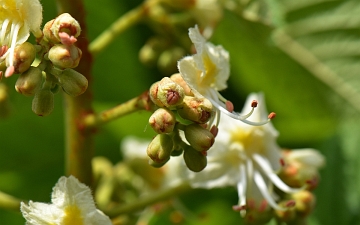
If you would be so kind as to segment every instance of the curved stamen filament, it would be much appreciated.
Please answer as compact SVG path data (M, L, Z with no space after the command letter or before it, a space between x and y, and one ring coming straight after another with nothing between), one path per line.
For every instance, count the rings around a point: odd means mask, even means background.
M11 31L11 36L12 40L11 41L11 45L9 51L10 49L9 62L10 66L13 66L14 52L16 44L18 33L20 29L20 24L18 23L14 24L12 24Z
M0 37L1 45L4 45L6 33L9 22L9 20L7 19L5 20L4 20L3 24L2 24Z

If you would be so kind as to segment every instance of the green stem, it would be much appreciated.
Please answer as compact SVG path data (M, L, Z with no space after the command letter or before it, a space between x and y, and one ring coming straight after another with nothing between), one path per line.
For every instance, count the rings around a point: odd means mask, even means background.
M110 210L104 210L104 213L108 215L109 217L113 218L122 214L131 213L133 213L142 209L157 202L176 196L183 192L191 190L191 188L188 183L184 183L169 189L164 190L160 192L149 195L134 202L116 207Z
M20 208L20 206L21 200L18 199L12 196L7 194L0 191L0 208L4 209L11 210L19 212Z
M149 7L150 7L158 1L146 1L141 5L129 11L119 18L108 28L101 33L96 39L91 42L89 46L89 50L92 54L94 56L101 52L123 32L141 21L147 15Z
M84 129L84 125L82 123L83 117L93 112L91 104L92 104L92 95L90 86L92 80L91 75L92 56L88 50L87 28L85 22L85 14L83 0L56 0L59 13L67 12L75 18L80 24L82 31L77 43L76 44L82 51L82 58L76 70L85 76L89 82L89 87L83 94L77 97L72 97L68 95L64 94L65 104L65 142L66 154L65 159L66 163L65 167L67 175L73 175L88 186L92 186L92 167L91 162L94 150L94 142L93 133L89 130Z
M99 126L103 124L114 120L121 117L140 110L150 110L154 109L154 105L150 99L147 90L146 92L139 96L119 105L111 109L102 112L98 114L93 114L87 115L84 119L84 126L88 128L94 128Z

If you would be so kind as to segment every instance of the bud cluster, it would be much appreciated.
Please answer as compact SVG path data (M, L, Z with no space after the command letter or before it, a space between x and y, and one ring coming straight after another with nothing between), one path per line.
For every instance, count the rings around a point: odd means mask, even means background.
M72 69L78 66L82 53L80 49L75 46L76 38L80 35L81 29L79 23L71 16L67 12L46 23L42 31L43 35L36 38L38 44L34 45L28 42L25 42L17 46L14 51L13 64L13 68L6 68L6 61L0 63L0 77L5 71L5 76L8 77L15 73L20 74L16 82L15 87L16 91L26 96L34 96L32 104L32 108L33 112L40 116L46 116L52 112L54 105L54 95L61 87L65 93L71 96L77 96L86 91L88 84L87 79L81 74ZM36 55L39 59L40 63L33 65ZM5 54L7 50L4 45L0 54Z
M206 153L214 143L216 134L216 128L209 129L210 125L208 124L214 113L211 102L204 98L195 97L190 88L182 78L180 74L175 74L170 77L165 77L161 80L155 83L150 87L149 94L151 99L158 108L149 118L149 124L157 134L148 147L147 152L150 159L150 164L156 167L162 166L169 160L171 156L180 156L183 152L183 157L186 164L189 169L195 172L199 172L205 168L207 163ZM185 141L180 137L180 133L183 134Z
M187 41L186 30L192 24L197 24L202 28L206 28L207 38L212 34L214 28L220 20L222 16L222 8L221 4L215 1L189 0L164 0L159 4L150 4L147 7L147 22L151 24L151 27L163 27L168 28L164 37L164 30L155 29L153 30L155 34L150 38L147 41L141 49L139 53L139 59L145 66L156 67L164 74L171 74L176 72L177 61L181 59L187 52L191 43Z

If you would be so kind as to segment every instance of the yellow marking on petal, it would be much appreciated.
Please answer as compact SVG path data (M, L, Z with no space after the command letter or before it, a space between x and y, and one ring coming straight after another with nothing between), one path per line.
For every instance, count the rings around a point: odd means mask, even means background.
M203 57L202 57L205 69L205 73L203 77L202 78L201 82L207 86L212 86L215 82L215 76L218 70L216 65L213 62L208 55L209 54L203 54Z
M238 129L232 132L231 133L231 142L236 142L240 144L244 147L245 152L248 156L254 153L264 153L265 149L264 143L264 139L263 128L261 127L253 127L245 130L243 129Z
M62 224L65 225L84 225L84 221L82 216L81 211L78 207L77 205L68 205L70 206L66 206L64 210L65 215L63 218Z

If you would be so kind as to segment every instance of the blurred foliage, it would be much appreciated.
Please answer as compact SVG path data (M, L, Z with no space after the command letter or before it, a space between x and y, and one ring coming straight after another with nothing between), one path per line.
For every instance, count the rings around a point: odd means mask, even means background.
M317 207L309 221L309 225L326 224L360 224L360 175L359 171L360 159L358 148L359 144L360 124L359 111L345 101L343 97L351 97L353 102L360 102L359 68L360 22L360 3L355 0L306 0L302 1L288 0L273 0L269 1L251 1L231 12L227 11L215 31L211 41L222 45L229 51L231 60L231 75L228 89L222 94L235 103L235 107L239 111L247 93L261 91L265 93L268 110L278 113L273 125L280 131L280 146L294 148L313 147L318 149L326 156L327 165L321 172L322 178L317 191ZM48 202L52 187L63 173L64 167L64 131L61 95L57 95L55 109L51 115L45 118L37 117L31 110L31 99L20 95L12 88L17 76L4 80L10 88L11 112L10 116L0 120L0 190L20 198ZM125 101L140 94L163 75L155 68L149 68L139 63L138 52L152 34L152 30L143 23L128 30L104 51L96 57L93 68L93 82L90 88L94 90L95 110L100 111ZM148 224L241 224L240 216L231 210L231 206L237 203L237 193L233 188L209 191L199 190L181 196L168 209L154 214ZM106 156L114 163L121 160L120 143L123 137L130 134L150 138L155 134L147 128L149 113L141 112L125 117L105 126L98 131L96 138L96 155ZM125 1L104 0L102 1L85 1L89 37L91 41L122 14L140 4L141 0ZM23 224L24 220L21 215L0 209L1 224ZM55 1L43 1L45 22L56 15ZM177 222L171 219L174 212L179 212L186 217ZM299 52L292 46L294 42L304 51ZM283 35L290 38L291 42L284 42ZM320 66L321 70L315 70L312 66ZM327 71L331 71L331 76L327 76Z

